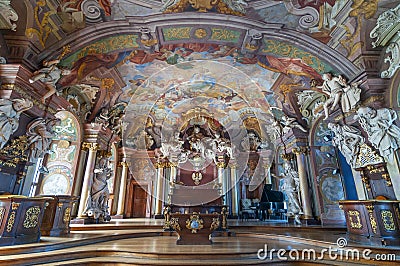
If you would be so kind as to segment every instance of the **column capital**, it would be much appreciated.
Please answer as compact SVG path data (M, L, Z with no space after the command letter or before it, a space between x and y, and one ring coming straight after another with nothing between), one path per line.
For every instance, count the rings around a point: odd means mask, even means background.
M221 162L217 162L216 164L217 168L225 168L225 162L219 161Z
M282 154L280 155L283 160L288 161L292 160L293 159L293 155L290 153L284 153L286 154Z
M118 163L120 164L119 165L123 167L129 167L130 163L123 161Z
M99 148L99 144L97 143L83 142L82 145L82 150L84 150L97 151Z
M300 146L300 147L293 148L292 151L293 153L297 155L300 154L305 154L305 155L309 154L310 150L309 147L304 146Z

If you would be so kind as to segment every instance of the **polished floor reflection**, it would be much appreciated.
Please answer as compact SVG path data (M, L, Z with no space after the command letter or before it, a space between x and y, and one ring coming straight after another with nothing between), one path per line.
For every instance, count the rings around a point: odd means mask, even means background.
M340 227L303 226L301 227L279 222L238 221L234 220L229 221L230 228L235 234L231 236L214 236L212 245L176 245L177 233L164 232L161 228L162 220L146 219L117 220L105 225L73 225L71 234L67 237L41 237L41 243L0 248L0 265L154 265L250 265L277 264L281 265L294 264L308 264L312 265L316 263L328 265L398 265L393 259L400 261L400 247L394 247L368 246L362 243L356 243L348 242L345 248L337 251L337 240L346 237L345 229ZM357 249L360 253L360 258L337 257L347 249ZM376 261L368 258L376 258L376 254L386 254L390 261ZM301 258L302 250L315 250L315 255L311 254ZM365 248L372 250L368 257L362 257L362 252ZM332 254L325 252L331 249L336 249ZM395 257L389 257L393 253Z

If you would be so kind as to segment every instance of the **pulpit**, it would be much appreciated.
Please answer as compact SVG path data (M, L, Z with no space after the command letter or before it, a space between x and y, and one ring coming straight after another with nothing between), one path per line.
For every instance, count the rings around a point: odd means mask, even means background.
M45 210L44 215L41 226L41 234L44 236L58 236L65 235L69 234L70 230L69 224L71 217L71 212L73 205L78 201L78 197L66 195L54 195L50 196L45 196L51 198L48 203L49 203Z
M44 213L46 201L51 200L51 198L41 197L28 197L16 195L9 195L7 196L0 196L0 246L9 245L39 242L41 234L40 231L40 227Z
M390 245L400 245L400 216L399 205L400 201L390 200L345 200L343 201L339 201L340 206L343 210L345 214L347 227L347 233L350 239L357 242L365 243L369 242L377 244Z

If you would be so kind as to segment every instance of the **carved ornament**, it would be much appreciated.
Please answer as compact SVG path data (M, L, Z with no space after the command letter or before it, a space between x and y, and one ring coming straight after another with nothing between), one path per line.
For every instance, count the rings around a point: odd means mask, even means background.
M212 221L210 228L211 231L218 229L220 225L220 221L219 218L213 218Z
M388 231L395 231L396 229L395 223L394 222L393 213L389 210L381 210L381 216L385 230Z
M84 150L97 151L100 147L98 143L94 143L84 142L82 144L82 149Z
M399 37L400 29L400 5L383 13L378 17L377 24L370 34L370 38L376 38L376 40L372 43L373 47L381 46L385 46L389 44L386 49L386 53L391 55L386 57L384 61L389 64L388 69L382 72L381 75L382 78L391 78L394 74L396 70L400 67L400 35Z
M377 223L373 214L374 208L374 206L372 205L366 205L367 211L368 209L369 216L371 227L373 231L374 234L378 233L377 232Z
M385 46L390 40L393 36L397 34L400 29L400 4L398 6L383 13L378 17L376 25L374 29L370 33L370 38L376 39L372 44L374 48L380 46Z
M349 223L350 221L350 227L353 229L361 229L363 227L361 223L360 212L356 210L350 210L347 212Z
M11 0L0 0L0 29L10 29L14 31L16 31L16 30L17 25L13 22L15 22L18 20L18 15L14 9L12 8L10 4Z
M379 155L368 145L364 143L360 146L360 150L358 156L357 156L354 168L357 169L371 165L379 164L384 162L383 158Z
M195 234L196 233L203 228L203 221L197 213L192 214L194 215L190 215L190 218L186 220L186 228L190 230L191 230L191 232Z
M25 218L23 223L23 227L27 229L31 228L35 228L38 224L39 220L40 208L39 206L35 206L28 208L28 209L25 214Z

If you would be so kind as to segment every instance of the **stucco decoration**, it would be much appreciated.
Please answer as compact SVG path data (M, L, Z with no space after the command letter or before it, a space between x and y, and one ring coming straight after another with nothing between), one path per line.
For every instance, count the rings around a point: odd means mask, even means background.
M16 30L17 25L13 22L15 22L18 20L18 15L15 10L11 7L11 0L0 0L0 29L10 29L14 31L16 31Z
M389 64L387 69L381 73L381 78L391 78L394 74L396 70L400 67L400 35L399 37L400 29L400 4L398 6L383 13L378 18L376 27L371 31L370 36L372 39L376 38L376 40L372 43L373 47L383 46L387 45L386 52L388 55L384 61Z

